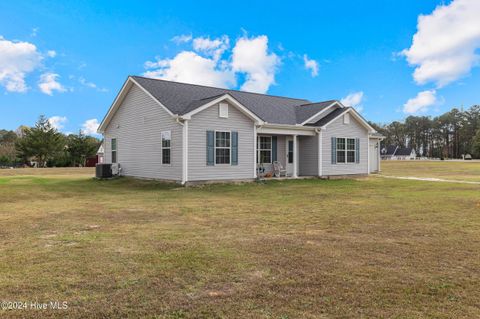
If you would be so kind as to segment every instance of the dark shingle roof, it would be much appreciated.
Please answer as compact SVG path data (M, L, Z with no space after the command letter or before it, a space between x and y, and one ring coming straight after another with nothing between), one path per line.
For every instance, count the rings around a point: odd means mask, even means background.
M334 119L341 114L347 111L351 107L347 107L343 108L338 108L328 114L315 123L313 124L310 125L312 126L320 126L320 127L328 123Z
M252 112L263 120L269 123L280 124L294 124L301 123L322 109L331 104L335 100L317 103L311 103L307 100L260 94L198 85L154 79L136 76L131 77L174 114L183 115L207 103L224 94L229 94Z
M390 145L385 148L385 151L382 152L382 155L391 156L408 156L411 154L412 150L413 149L408 147L404 148L394 145Z
M387 148L382 149L382 155L391 156L393 156L398 147L394 145L390 145L386 147Z
M327 107L333 103L337 101L335 100L331 100L327 101L315 103L312 103L300 105L295 107L296 115L296 119L297 123L302 123L310 118L323 109Z
M395 155L404 156L409 156L411 154L412 150L412 148L398 148L395 154Z

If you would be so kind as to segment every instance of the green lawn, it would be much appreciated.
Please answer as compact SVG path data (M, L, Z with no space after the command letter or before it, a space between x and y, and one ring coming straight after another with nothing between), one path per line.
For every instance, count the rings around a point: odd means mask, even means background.
M30 171L0 170L0 299L10 301L68 301L68 310L0 310L0 317L13 318L87 318L143 317L152 318L480 318L480 186L386 179L375 177L352 180L320 180L270 181L265 184L217 185L190 188L125 178L108 181L92 180L92 169L50 170Z
M432 177L451 180L480 181L480 161L382 161L381 166L382 174L387 175L396 176Z

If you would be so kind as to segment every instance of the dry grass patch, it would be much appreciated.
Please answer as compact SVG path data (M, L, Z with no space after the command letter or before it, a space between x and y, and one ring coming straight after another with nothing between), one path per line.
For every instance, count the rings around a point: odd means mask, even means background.
M476 185L446 184L372 178L357 180L301 180L239 185L213 185L197 188L183 188L173 185L122 178L108 181L98 181L84 176L49 176L0 176L0 221L3 225L0 229L0 289L3 300L67 300L69 310L41 312L42 317L216 318L311 318L382 317L405 318L479 318L480 250L480 187ZM39 312L18 310L1 313L11 318L38 317Z

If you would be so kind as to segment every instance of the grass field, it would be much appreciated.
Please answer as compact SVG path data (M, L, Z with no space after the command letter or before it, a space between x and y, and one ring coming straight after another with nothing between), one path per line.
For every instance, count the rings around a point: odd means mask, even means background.
M0 300L5 301L68 301L68 310L0 310L0 317L13 318L113 318L117 317L186 318L480 318L480 186L387 179L375 177L352 180L317 180L273 181L266 184L218 185L190 188L124 178L108 181L92 180L92 169L0 171ZM394 164L384 165L385 173L395 170ZM402 166L399 172L414 176Z
M480 161L382 161L381 166L382 174L386 175L397 176L431 177L451 180L480 181Z

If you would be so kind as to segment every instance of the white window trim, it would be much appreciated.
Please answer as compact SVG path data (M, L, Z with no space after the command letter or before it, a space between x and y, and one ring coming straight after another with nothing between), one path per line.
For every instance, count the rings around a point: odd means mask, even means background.
M171 152L172 141L171 130L167 130L165 131L161 131L161 165L164 166L171 166L172 158L172 150ZM163 133L167 133L165 132L169 132L170 138L170 146L168 147L164 147L163 144ZM170 163L163 163L163 153L164 149L170 149Z
M118 138L114 137L112 137L110 143L110 147L111 155L110 153L111 159L110 163L114 164L113 159L113 152L115 152L115 160L116 158L115 164L119 162L118 159ZM113 150L113 140L115 140L115 150Z
M257 146L258 144L257 151L257 157L258 163L256 164L262 164L261 162L260 161L260 152L263 151L270 151L270 162L264 162L263 164L268 164L273 164L273 155L272 144L273 142L272 135L260 135L258 136L257 137ZM264 149L260 148L261 142L260 144L260 139L261 137L265 137L270 138L270 149Z
M229 130L215 130L214 133L214 166L231 166L232 154L231 148L232 146L232 132ZM217 132L222 133L220 132L225 132L230 134L230 140L229 147L217 147L216 144L216 134ZM228 149L230 150L229 155L229 163L221 163L217 164L216 159L217 159L216 152L217 148L220 149Z
M336 146L337 144L336 150L336 164L343 165L345 165L360 164L356 162L357 151L358 152L356 145L356 137L336 137ZM337 143L338 139L344 139L345 141L345 149L339 151L343 151L345 154L345 162L338 162L338 143ZM352 162L348 162L347 159L347 151L353 151L347 149L347 140L349 139L353 139L354 141L354 161Z

